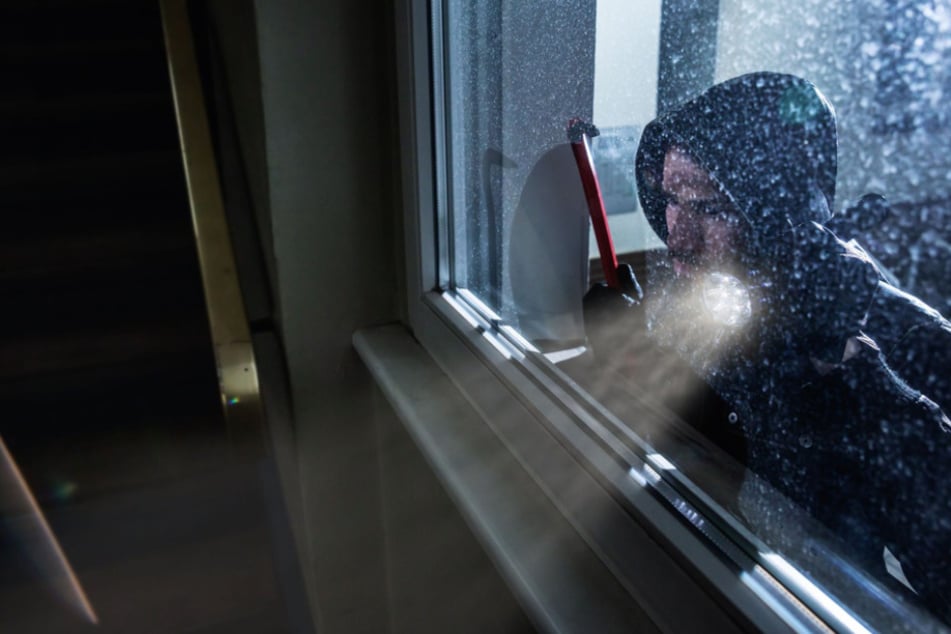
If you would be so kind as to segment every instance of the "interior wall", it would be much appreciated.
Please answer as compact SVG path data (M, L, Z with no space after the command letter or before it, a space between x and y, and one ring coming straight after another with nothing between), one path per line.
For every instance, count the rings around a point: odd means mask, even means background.
M300 504L289 503L310 603L318 632L427 632L531 629L524 615L372 381L350 345L354 330L398 320L405 311L399 193L393 8L383 1L370 6L339 0L248 0L234 12L231 1L209 0L208 4L218 34L250 189L270 262L277 330L283 343L290 393L292 433L280 435L293 444L293 456L275 451L284 469L292 462L299 487L284 487L287 495L299 490Z
M217 47L226 70L231 113L233 113L235 127L240 131L240 158L244 165L245 186L251 200L270 284L276 289L275 263L269 208L269 188L266 162L259 61L253 0L206 0L205 6L217 40Z
M381 453L382 495L386 545L386 566L390 631L396 634L439 634L450 632L455 634L512 633L535 632L534 628L486 555L476 544L468 527L402 424L396 417L382 393L376 391L375 398Z
M385 148L386 120L384 108L392 107L377 80L390 72L378 46L387 27L385 12L345 0L256 1L271 224L278 282L277 304L292 394L307 549L303 554L305 574L319 632L382 632L387 630L380 482L370 380L349 343L356 327L394 320L397 315L396 286L393 272L393 222Z
M314 631L313 614L302 579L304 571L300 554L309 552L307 536L303 528L304 507L300 484L296 436L283 346L275 325L279 321L274 299L278 284L270 217L270 207L256 19L253 0L209 0L190 5L193 27L205 64L204 95L216 145L218 169L247 317L251 326L253 347L266 425L264 442L276 471L275 490L281 494L268 502L285 514L289 529L281 548L287 581L284 588L285 604L292 617L294 633L307 634Z

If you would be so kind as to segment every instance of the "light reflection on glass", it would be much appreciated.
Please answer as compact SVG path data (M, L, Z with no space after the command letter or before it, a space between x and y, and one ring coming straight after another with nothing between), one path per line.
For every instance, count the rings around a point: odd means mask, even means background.
M817 587L781 556L775 553L760 553L760 557L786 578L794 583L809 600L833 616L840 622L846 625L851 632L870 632L867 628L850 614L840 605L821 589Z
M530 352L538 352L538 349L526 339L515 329L509 325L503 325L499 328L503 333L516 343L523 349Z
M479 322L472 316L470 311L465 308L449 293L443 293L442 298L453 307L454 310L473 328L478 330L482 328Z
M586 352L587 348L583 346L576 347L552 352L544 354L545 358L549 360L552 364L557 364L580 356Z
M7 524L10 530L28 550L27 554L34 562L58 595L78 611L91 623L98 624L98 618L75 573L17 465L1 437L0 439L0 505L4 510L5 519L10 520Z
M671 470L676 470L676 467L667 459L663 455L656 453L648 454L647 459L660 469L668 471Z
M779 601L765 586L761 581L747 571L740 572L740 580L745 585L761 600L765 603L776 613L796 632L810 632L814 629L807 626L798 615L795 614Z
M636 467L631 467L628 474L636 483L645 488L648 484L647 479L640 473Z
M735 277L721 273L712 273L703 281L702 292L703 303L712 319L722 325L736 327L744 325L749 319L752 312L749 292L743 284Z
M511 351L506 348L497 338L485 330L482 334L483 338L487 340L493 347L503 355L506 360L510 360L513 356Z

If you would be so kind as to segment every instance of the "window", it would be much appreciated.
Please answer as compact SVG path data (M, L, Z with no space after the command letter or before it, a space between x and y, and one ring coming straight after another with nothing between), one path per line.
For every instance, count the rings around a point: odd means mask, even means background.
M631 252L663 247L640 211L631 159L635 154L641 131L656 115L661 1L635 4L619 1L598 3L596 21L593 116L600 133L590 144L616 248L619 252ZM593 230L589 240L589 253L593 259L597 257L598 250Z
M418 336L569 515L580 502L527 439L536 425L566 446L587 474L709 594L759 627L775 617L794 629L932 629L947 621L943 558L951 514L940 475L947 449L945 407L951 327L927 306L948 315L951 290L948 285L949 129L945 92L951 88L951 11L928 0L797 4L744 0L674 0L641 4L573 1L541 6L504 1L445 0L416 15L414 45L415 199L419 258L412 267L411 320ZM592 152L621 259L633 264L646 296L639 309L605 309L603 322L584 305L593 248L577 163L567 142L567 123L577 117L601 127ZM572 519L640 601L655 580L640 579L624 540L581 514ZM673 228L675 212L691 216L706 251ZM516 401L528 419L498 414L501 398ZM759 318L754 340L727 327ZM655 117L667 115L653 146L644 129ZM758 121L763 95L774 95L772 119ZM734 307L728 318L707 320L712 304ZM468 387L469 374L488 375L495 387ZM636 164L639 147L659 153ZM715 132L728 121L735 136ZM709 262L723 267L704 277Z

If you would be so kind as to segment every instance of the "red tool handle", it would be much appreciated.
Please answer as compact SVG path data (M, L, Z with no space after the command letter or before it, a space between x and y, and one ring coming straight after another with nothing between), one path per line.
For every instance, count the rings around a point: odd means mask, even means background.
M590 216L597 242L605 279L609 287L620 289L620 281L618 275L618 262L611 235L606 212L589 145L589 136L598 134L598 128L579 119L570 119L568 126L568 135L574 156L577 163Z

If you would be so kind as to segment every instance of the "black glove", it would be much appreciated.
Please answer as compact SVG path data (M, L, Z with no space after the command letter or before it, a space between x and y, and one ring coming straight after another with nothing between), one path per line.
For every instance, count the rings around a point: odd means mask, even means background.
M843 360L846 341L859 332L879 280L878 271L862 252L850 248L826 228L815 223L808 223L792 229L786 240L779 240L775 251L770 258L772 270L765 273L772 280L764 302L770 342L795 348L824 363L836 365Z
M583 297L583 311L586 333L590 345L596 355L607 355L622 346L631 334L632 329L643 328L643 312L640 308L643 293L630 264L620 263L617 270L621 288L616 290L604 283L594 284Z
M586 315L589 309L598 310L602 308L612 307L616 309L622 309L638 303L643 299L643 293L632 267L625 263L620 263L617 268L617 272L621 287L620 289L614 289L603 282L593 285L584 296L584 308Z

